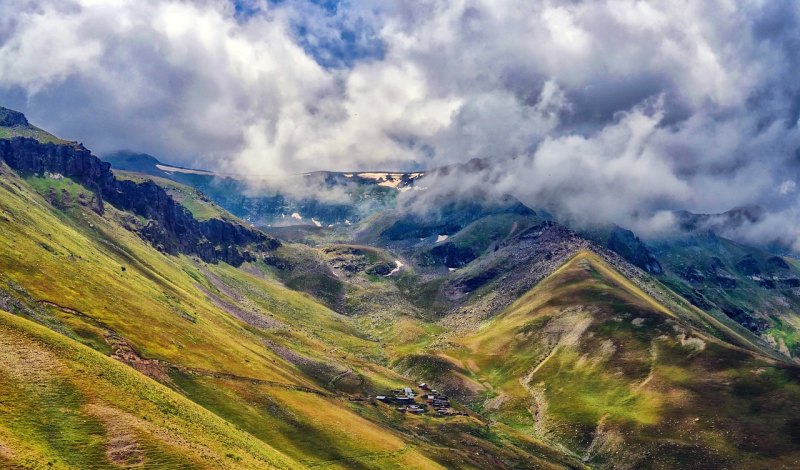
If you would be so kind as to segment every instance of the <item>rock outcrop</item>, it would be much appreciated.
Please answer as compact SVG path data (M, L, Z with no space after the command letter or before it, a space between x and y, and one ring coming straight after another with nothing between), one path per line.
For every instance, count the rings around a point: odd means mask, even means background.
M613 226L606 242L606 247L618 254L631 263L640 268L652 274L660 274L663 270L661 265L657 259L645 244L631 231L615 225Z
M16 111L11 110L6 108L0 107L0 127L5 127L28 126L29 124L24 114Z
M207 262L223 261L236 266L256 258L253 252L244 247L248 246L255 251L270 251L280 246L278 240L259 231L233 222L216 219L197 221L186 208L175 202L165 190L150 180L140 183L127 180L117 180L110 168L110 164L100 160L81 144L75 143L65 144L43 143L31 138L16 137L9 139L0 140L0 156L10 168L22 173L34 174L57 173L74 180L94 192L100 202L98 208L102 213L104 201L121 210L129 211L148 220L147 224L137 230L140 235L158 249L169 254L180 253L194 255ZM18 121L17 113L4 113L2 119Z

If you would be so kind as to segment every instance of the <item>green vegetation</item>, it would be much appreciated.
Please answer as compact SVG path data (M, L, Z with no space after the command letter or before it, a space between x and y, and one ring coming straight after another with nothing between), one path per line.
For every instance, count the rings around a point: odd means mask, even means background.
M26 394L7 385L1 410L19 416L0 435L0 456L12 463L52 462L65 467L105 467L111 458L133 465L141 462L177 466L263 468L267 462L338 468L396 468L487 467L496 455L510 462L540 461L543 466L563 461L563 455L508 429L485 440L479 437L487 422L472 418L444 433L436 430L452 425L447 420L400 416L391 408L366 402L351 403L347 397L379 393L411 383L409 379L387 368L387 350L362 323L331 310L310 295L286 288L273 266L260 262L237 269L224 264L210 265L186 256L164 256L126 227L136 218L107 204L103 215L77 201L90 193L70 180L42 177L21 178L0 165L0 304L16 315L32 320L54 331L47 334L101 362L97 367L126 372L124 380L99 383L93 366L75 365L67 379L57 375L53 384ZM310 279L326 261L307 247L284 246L277 254L300 268L291 275ZM136 378L172 398L168 405L150 396L153 405L141 403L132 389L149 390L138 382L126 388L119 383ZM413 320L430 338L420 341L410 332L397 349L409 350L424 347L442 329ZM55 192L63 203L65 190L70 204L63 210L49 196ZM367 252L367 258L376 262L391 259L379 252ZM220 438L215 422L231 433ZM55 361L65 361L60 349L52 354ZM182 416L189 410L203 414L198 418ZM393 282L370 283L391 289ZM459 445L467 438L475 447ZM46 436L63 435L63 442ZM69 417L55 419L61 413L72 413Z
M667 285L681 295L721 318L729 317L757 332L776 349L791 357L800 357L800 318L794 313L800 310L800 296L797 288L800 284L800 268L795 260L779 257L763 251L711 235L694 235L678 242L663 242L656 245L656 253L668 271L659 278Z
M300 468L298 464L265 443L233 427L212 413L130 368L30 321L0 311L0 397L0 465L22 464L27 467L80 468L98 468L120 466L164 467L273 468Z
M739 349L697 330L640 291L598 257L584 251L500 314L484 324L478 332L462 340L463 348L447 350L455 362L466 365L477 380L492 387L484 401L478 401L479 408L496 419L576 451L595 464L604 466L621 462L638 467L694 466L747 468L755 462L785 465L800 458L795 441L787 431L791 417L799 412L800 387L796 368L779 365L756 353ZM725 406L708 406L723 401Z
M0 127L0 139L9 139L19 137L32 138L42 143L65 144L69 144L72 142L65 141L54 136L38 128L32 126L30 127Z
M61 175L18 175L0 163L0 466L103 468L114 466L248 468L285 467L366 468L607 468L792 468L800 458L800 370L736 323L721 308L762 306L769 321L768 338L791 354L800 344L798 317L775 310L774 297L748 290L768 280L790 284L800 265L721 240L705 240L670 253L669 266L685 268L662 276L673 291L655 279L617 270L598 255L583 250L553 272L528 291L506 279L534 266L493 254L541 220L519 204L478 214L479 204L455 208L453 219L399 221L397 213L377 215L355 229L361 242L381 243L381 248L337 240L352 235L346 231L302 228L293 232L309 244L286 243L237 268L159 252L136 233L147 221L106 204L102 212L92 191ZM414 384L424 380L449 395L461 416L400 414L392 405L364 398ZM118 178L156 181L198 218L234 218L193 187L156 176L117 171ZM689 284L678 278L691 265L704 273L736 272L737 286L717 289L709 276ZM714 301L715 308L701 311L682 298L700 292ZM393 199L396 190L363 188L355 197ZM485 276L464 289L449 282ZM494 295L509 298L491 311ZM793 306L792 289L779 287ZM392 226L397 237L387 240L386 229ZM460 267L450 274L445 259ZM452 235L447 240L433 241L442 232Z

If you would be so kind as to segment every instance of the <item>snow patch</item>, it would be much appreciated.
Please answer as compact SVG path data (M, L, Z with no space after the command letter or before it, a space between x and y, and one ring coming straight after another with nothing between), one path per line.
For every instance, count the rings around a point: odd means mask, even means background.
M388 274L384 277L388 277L391 276L399 271L404 265L401 261L397 260L395 260L396 267Z
M293 219L302 220L302 216L299 213L295 212L291 214L291 216Z
M201 170L196 170L174 167L160 164L156 164L156 167L160 170L170 173L176 173L174 172L187 174L208 175L214 175L214 173L212 172Z
M436 242L437 243L439 243L448 239L448 235L438 235Z
M322 227L322 223L313 218L311 220L314 225L318 227Z

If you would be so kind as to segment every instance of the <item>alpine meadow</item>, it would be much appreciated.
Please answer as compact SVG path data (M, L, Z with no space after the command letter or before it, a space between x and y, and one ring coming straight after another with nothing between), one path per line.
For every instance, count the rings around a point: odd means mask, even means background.
M800 4L794 1L506 0L282 0L10 0L0 3L0 468L29 469L768 469L800 469L800 81Z

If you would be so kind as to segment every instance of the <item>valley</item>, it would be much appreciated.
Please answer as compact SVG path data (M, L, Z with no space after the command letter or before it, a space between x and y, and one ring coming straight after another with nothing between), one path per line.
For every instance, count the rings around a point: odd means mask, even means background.
M795 468L800 458L800 371L797 360L797 261L721 238L706 239L695 233L649 245L623 230L577 232L512 197L481 200L446 200L414 211L402 203L424 194L424 173L327 173L322 179L352 199L331 204L308 198L244 195L240 179L168 165L136 154L118 154L105 163L79 144L54 138L11 110L4 110L0 146L0 464L11 467L104 468Z

